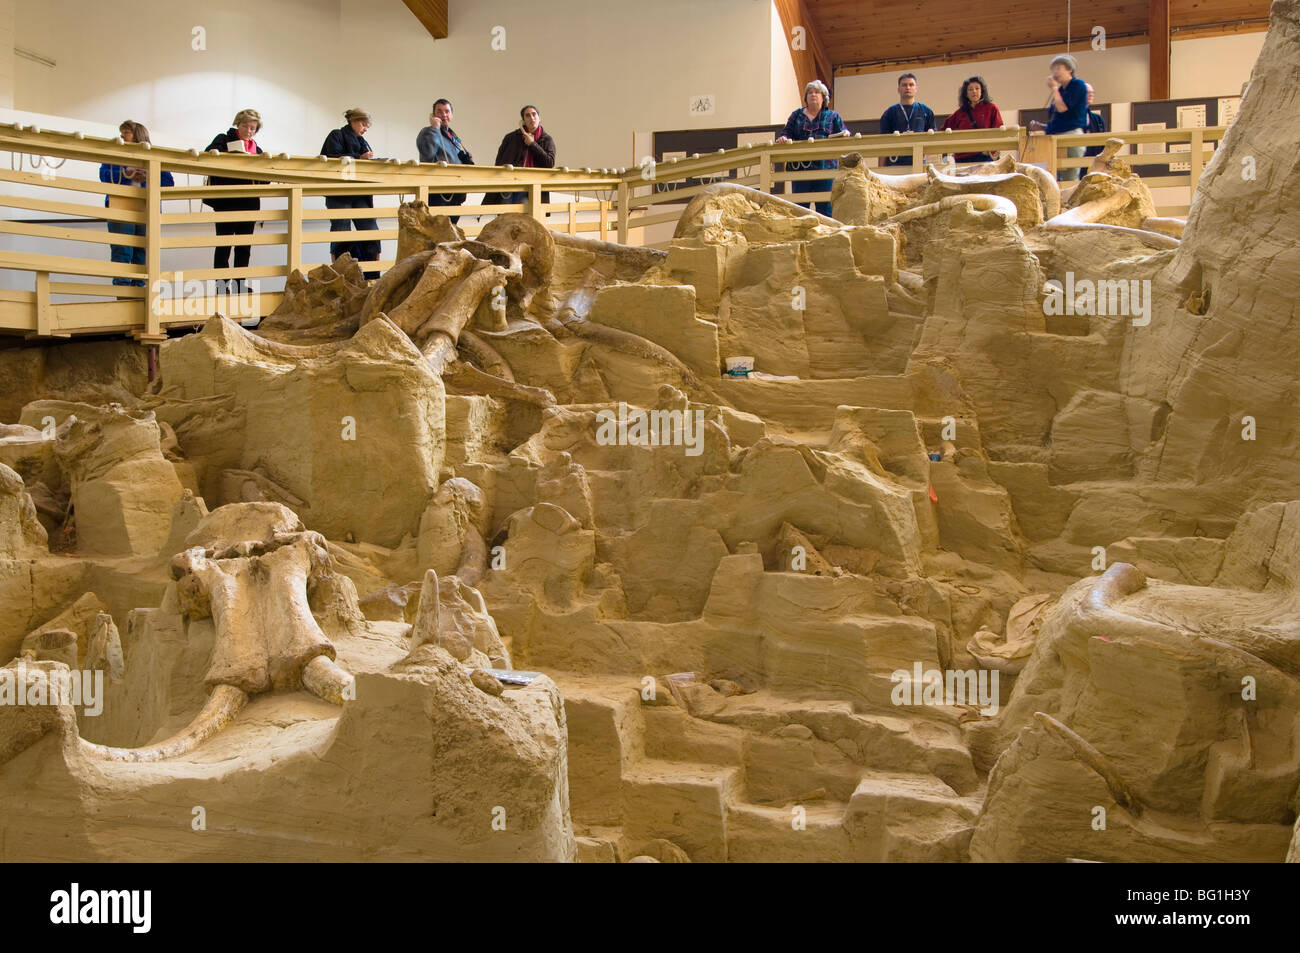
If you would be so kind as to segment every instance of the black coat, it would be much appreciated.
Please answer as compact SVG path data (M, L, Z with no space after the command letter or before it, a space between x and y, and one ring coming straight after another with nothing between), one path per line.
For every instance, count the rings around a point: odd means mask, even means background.
M496 165L501 166L509 164L519 168L525 167L525 154L531 152L535 168L554 168L556 159L556 148L553 138L543 128L541 136L535 139L531 146L525 146L521 129L514 129L503 138L496 157Z
M260 199L253 197L245 198L206 198L202 201L216 210L248 210L260 208ZM240 138L235 128L231 127L227 132L216 135L204 150L206 151L214 149L222 153L228 152L227 144ZM259 181L219 176L209 176L207 185L248 185L265 184ZM259 146L255 146L257 155L264 154L264 150Z
M347 157L360 158L367 152L373 151L365 138L356 134L349 123L343 127L332 131L325 140L321 148L321 154L331 158Z

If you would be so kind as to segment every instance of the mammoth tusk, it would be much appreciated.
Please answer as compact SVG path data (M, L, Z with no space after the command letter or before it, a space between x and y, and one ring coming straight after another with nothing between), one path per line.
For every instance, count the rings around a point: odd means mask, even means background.
M337 705L343 705L345 701L355 699L355 677L341 668L326 655L318 655L303 668L302 679L303 686L322 699Z
M1035 712L1034 717L1048 729L1050 733L1067 744L1072 750L1075 757L1099 775L1106 785L1116 803L1136 818L1142 815L1144 806L1118 774L1108 760L1092 745L1075 732L1053 717L1043 712Z
M183 731L159 744L136 748L123 748L98 745L81 739L82 750L89 756L98 760L132 762L155 762L179 756L193 750L227 726L247 703L249 696L242 690L233 686L222 684L214 687L205 706Z

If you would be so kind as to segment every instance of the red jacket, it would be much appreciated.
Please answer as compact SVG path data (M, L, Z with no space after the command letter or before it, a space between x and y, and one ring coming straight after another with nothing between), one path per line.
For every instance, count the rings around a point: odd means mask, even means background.
M993 102L981 101L972 108L964 107L960 108L947 117L940 128L957 130L978 129L995 129L1005 124L997 107ZM957 153L954 157L957 162L970 161L979 154L974 153Z

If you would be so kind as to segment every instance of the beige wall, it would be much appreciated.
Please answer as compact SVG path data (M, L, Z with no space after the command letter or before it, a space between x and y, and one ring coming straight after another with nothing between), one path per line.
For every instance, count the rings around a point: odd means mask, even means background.
M771 74L769 123L783 123L791 112L799 106L800 90L792 53L789 46L790 38L786 31L774 3L771 8Z
M480 163L492 163L501 137L517 124L519 106L535 102L557 143L560 165L605 167L631 164L633 130L736 125L770 120L773 63L772 4L750 0L547 0L458 0L450 5L450 38L434 41L399 0L179 0L150 6L148 16L124 16L121 4L96 0L17 0L17 43L58 61L54 68L17 60L14 109L113 123L129 117L146 123L162 145L201 146L227 127L235 111L248 105L262 112L266 126L257 141L271 151L313 156L346 107L361 104L376 117L368 138L379 155L415 159L415 139L436 97L447 96L456 106L455 126ZM688 107L693 95L712 95L716 103L713 115L693 116ZM506 50L492 50L492 29L504 26ZM193 28L206 29L206 50L193 50Z
M12 108L14 95L14 59L15 0L0 0L0 108Z
M965 79L976 74L985 76L995 102L1010 122L1014 122L1013 112L1020 109L1044 107L1049 96L1046 81L1052 56L1045 55L913 69L918 79L918 96L942 118L955 108L958 90ZM1100 102L1124 102L1146 99L1149 86L1146 46L1135 46L1096 51L1072 52L1079 63L1078 75L1093 84ZM885 73L841 77L836 81L835 90L839 111L849 119L877 119L889 105L897 102L897 75L908 70L901 68Z
M1249 77L1267 34L1260 32L1210 38L1193 39L1173 43L1171 54L1171 97L1178 98L1238 95Z

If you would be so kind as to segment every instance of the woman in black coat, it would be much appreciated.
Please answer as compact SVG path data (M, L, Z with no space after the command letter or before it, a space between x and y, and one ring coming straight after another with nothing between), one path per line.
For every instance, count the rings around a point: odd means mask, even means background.
M329 133L321 149L321 154L331 158L346 157L357 159L372 159L373 151L363 135L371 126L371 116L362 109L354 108L345 112L346 125ZM346 251L357 262L378 261L380 253L380 241L369 240L353 242L331 242L330 247L331 260L336 259ZM358 208L373 208L373 195L339 195L325 197L325 206L329 209ZM377 220L373 218L353 218L350 223L359 231L378 230ZM330 220L330 231L350 231L349 219L339 218ZM367 272L373 276L378 272Z
M251 109L243 109L236 115L229 131L216 135L206 148L222 152L261 154L265 151L255 143L252 137L260 131L261 121L259 113ZM209 197L202 201L216 212L260 210L260 199L256 197ZM252 221L216 222L216 235L251 235L256 223ZM217 269L229 268L231 246L216 246L214 250L213 267ZM249 265L251 245L234 246L234 268L243 268ZM261 183L250 180L210 175L208 185L252 185ZM232 291L243 289L243 279L235 278Z

